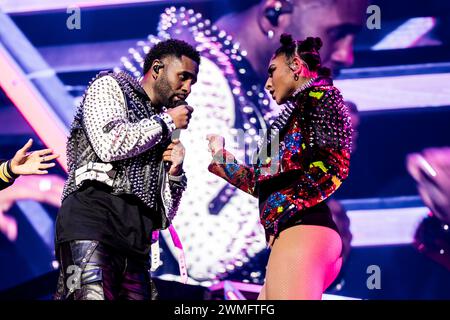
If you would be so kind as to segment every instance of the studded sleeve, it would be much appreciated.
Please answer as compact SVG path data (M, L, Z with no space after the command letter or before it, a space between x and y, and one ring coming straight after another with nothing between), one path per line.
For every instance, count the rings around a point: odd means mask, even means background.
M302 168L298 170L293 170L290 174L299 176L295 181L277 192L271 194L263 207L262 218L264 224L269 225L285 213L298 211L315 205L327 199L341 184L343 180L347 178L349 170L351 139L351 124L347 109L339 92L335 87L326 91L310 93L312 107L308 112L308 123L305 130L305 140L302 146Z
M127 108L124 95L117 81L112 76L103 76L93 82L88 89L84 100L83 113L83 123L89 139L96 153L102 161L109 162L133 157L151 148L161 142L164 137L171 134L175 127L171 118L167 113L162 113L140 121L135 123L129 121L127 115Z
M166 177L162 197L164 204L166 208L167 215L170 221L172 221L176 214L178 210L181 201L182 195L185 190L187 186L187 178L184 171L178 176L174 176L170 175L166 171Z

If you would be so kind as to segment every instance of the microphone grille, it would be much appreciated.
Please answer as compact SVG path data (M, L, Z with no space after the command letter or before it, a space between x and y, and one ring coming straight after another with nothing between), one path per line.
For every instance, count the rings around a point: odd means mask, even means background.
M184 100L178 100L175 104L176 107L183 105L187 105L187 102Z

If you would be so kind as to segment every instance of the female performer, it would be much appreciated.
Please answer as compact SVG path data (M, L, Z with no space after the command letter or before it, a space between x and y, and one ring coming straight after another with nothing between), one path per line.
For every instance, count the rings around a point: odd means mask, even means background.
M348 175L352 132L348 111L338 90L333 85L329 70L322 67L319 51L322 45L321 39L309 37L303 41L294 41L291 35L283 34L280 39L281 47L277 49L269 64L266 88L278 104L286 104L285 108L271 126L266 138L262 139L254 165L239 164L233 156L224 149L224 139L218 135L208 135L209 147L213 157L209 170L233 185L259 199L260 217L271 251L266 271L266 280L258 299L321 299L323 293L338 275L342 262L342 241L325 200L337 189Z

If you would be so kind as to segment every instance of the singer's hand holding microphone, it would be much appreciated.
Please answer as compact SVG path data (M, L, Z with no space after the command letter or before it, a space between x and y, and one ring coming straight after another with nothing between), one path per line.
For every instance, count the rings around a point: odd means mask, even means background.
M172 118L175 125L176 125L177 129L186 129L188 126L191 116L191 115L194 110L191 106L187 105L187 103L183 100L181 100L177 102L176 107L169 109L167 112Z
M186 129L188 125L191 118L191 115L194 109L190 106L183 100L177 102L177 106L173 108L168 110L167 112L172 118L174 123L177 128L172 135L172 143L168 147L163 154L163 161L170 164L169 174L175 176L181 174L182 168L183 163L185 155L185 149L183 145L179 139L180 133L180 129Z

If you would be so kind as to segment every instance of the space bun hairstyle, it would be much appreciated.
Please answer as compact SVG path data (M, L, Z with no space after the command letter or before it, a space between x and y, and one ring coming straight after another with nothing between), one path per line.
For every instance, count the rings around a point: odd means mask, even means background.
M285 54L288 59L292 59L296 54L305 62L308 67L310 71L315 72L322 76L330 76L331 72L329 68L323 67L321 63L321 59L319 51L323 45L321 38L317 37L308 37L302 41L295 41L290 34L283 33L280 37L280 42L281 46L275 51L275 57L281 54Z

